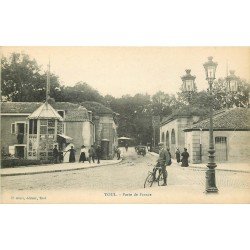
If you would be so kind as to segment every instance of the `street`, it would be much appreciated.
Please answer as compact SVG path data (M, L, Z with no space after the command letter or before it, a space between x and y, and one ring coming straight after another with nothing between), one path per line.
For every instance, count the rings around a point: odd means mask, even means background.
M112 202L112 196L120 196L125 197L130 196L138 191L141 196L150 196L159 197L163 195L171 193L174 197L183 202L193 201L193 195L199 194L204 196L205 184L205 172L203 169L191 168L183 168L175 163L168 167L168 186L164 187L158 187L156 183L152 188L143 189L144 181L148 173L152 168L157 158L149 153L145 157L136 154L133 148L129 148L128 152L123 153L124 160L117 164L73 171L54 173L49 173L29 175L11 176L2 177L1 187L3 195L17 193L27 194L42 193L48 195L58 193L66 195L70 193L71 197L77 194L79 199L79 194L100 194L110 202ZM221 171L216 171L216 176L217 186L220 193L215 200L222 198L221 194L224 194L224 198L222 200L235 197L245 198L249 202L250 177L250 173L244 173L233 171ZM187 195L192 195L192 199L187 199ZM74 163L75 165L84 163ZM89 164L87 161L83 164ZM134 201L134 196L131 200Z

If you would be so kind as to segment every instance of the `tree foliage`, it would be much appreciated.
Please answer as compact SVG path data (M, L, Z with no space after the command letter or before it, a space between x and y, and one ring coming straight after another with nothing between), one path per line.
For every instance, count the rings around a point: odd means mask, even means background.
M63 86L63 88L61 90L62 93L61 94L64 101L75 103L80 103L86 101L92 101L99 102L103 103L104 99L99 93L99 92L90 86L85 82L79 82L72 86L66 86L68 87Z
M160 91L151 96L146 94L125 95L117 99L111 95L102 96L98 91L90 86L85 82L81 81L72 86L63 86L60 82L59 77L50 73L50 80L51 86L49 95L57 101L71 102L88 105L89 101L100 103L118 113L118 135L131 137L144 144L151 141L153 129L152 128L152 117L158 117L163 118L171 114L204 115L208 114L210 104L216 110L228 107L245 107L249 105L249 95L250 87L249 83L242 79L239 79L238 87L238 91L233 93L228 93L226 89L226 81L222 78L214 82L212 96L206 91L198 91L196 85L193 93L185 92L182 88L176 96ZM41 68L34 59L30 59L28 55L20 53L12 53L9 58L3 57L1 62L2 66L2 100L20 102L45 101L47 75Z
M28 55L21 53L12 53L9 58L3 57L1 61L2 69L2 83L1 88L3 99L10 101L22 102L29 101L41 101L45 100L46 92L46 80L47 76L46 73L41 71L41 68L34 59L32 61ZM59 96L60 89L59 78L53 74L50 75L51 83L52 96L57 100L56 96Z

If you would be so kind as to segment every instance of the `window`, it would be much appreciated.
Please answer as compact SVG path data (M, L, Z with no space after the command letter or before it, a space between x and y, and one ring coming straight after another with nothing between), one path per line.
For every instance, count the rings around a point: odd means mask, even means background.
M15 123L12 123L11 126L11 134L15 134Z
M65 118L65 111L63 110L57 110L58 114L63 118Z
M40 134L47 134L48 124L48 120L40 120Z
M23 122L17 122L16 125L16 130L17 134L24 134L25 132L25 125L27 125Z
M215 143L222 143L220 144L226 143L226 139L228 138L224 137L215 137Z
M169 132L167 130L166 137L166 146L169 146Z
M37 134L37 120L32 119L30 120L29 121L29 134Z
M11 134L27 134L27 126L26 122L14 122L16 123L12 123L11 126Z
M171 136L171 144L175 144L175 131L176 130L172 129Z
M164 139L165 136L163 131L162 135L161 142L165 142L164 141L165 137Z

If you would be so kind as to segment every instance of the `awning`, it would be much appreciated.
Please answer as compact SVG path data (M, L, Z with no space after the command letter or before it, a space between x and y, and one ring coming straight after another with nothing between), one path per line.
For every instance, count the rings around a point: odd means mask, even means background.
M59 134L57 135L67 140L72 140L74 139L66 135L62 134Z
M109 141L111 140L105 139L100 140L103 141Z
M124 137L119 137L118 140L134 140L132 138Z

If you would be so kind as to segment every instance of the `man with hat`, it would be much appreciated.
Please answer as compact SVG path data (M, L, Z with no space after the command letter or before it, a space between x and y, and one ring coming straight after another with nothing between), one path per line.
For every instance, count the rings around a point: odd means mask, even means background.
M167 178L168 172L167 174L166 166L169 165L169 164L171 160L169 152L164 148L164 143L160 143L158 144L159 148L159 157L157 161L157 165L161 167L163 175L164 182L162 186L166 186L167 184Z

